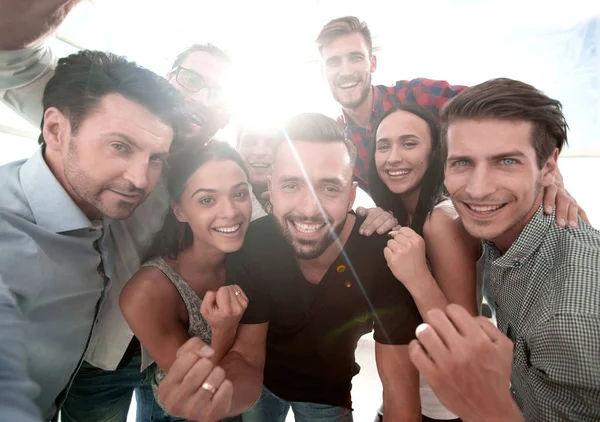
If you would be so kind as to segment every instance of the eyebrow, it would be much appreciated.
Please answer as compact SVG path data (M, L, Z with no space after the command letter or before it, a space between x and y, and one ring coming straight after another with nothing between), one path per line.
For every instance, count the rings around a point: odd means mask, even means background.
M507 158L511 158L516 157L516 158L525 157L524 153L520 151L512 151L509 152L493 155L489 157L485 157L489 160L495 161ZM471 157L464 155L449 155L446 161L453 161L470 160Z
M212 193L216 193L217 191L216 189L212 188L198 188L190 197L190 198L194 197L197 194L201 192ZM248 182L243 181L238 183L231 187L231 190L234 190L243 186L249 187L248 186Z
M415 139L419 139L420 141L420 137L414 134L407 134L397 137L396 139L400 140ZM377 138L377 143L382 142L389 142L390 140L390 138L386 137L378 139Z

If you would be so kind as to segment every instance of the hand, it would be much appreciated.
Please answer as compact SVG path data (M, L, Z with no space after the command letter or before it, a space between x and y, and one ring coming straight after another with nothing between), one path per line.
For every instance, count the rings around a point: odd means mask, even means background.
M21 49L44 37L48 36L57 29L70 11L81 0L1 0L0 7L2 11L0 15L0 50L8 50Z
M197 338L192 338L179 349L174 363L158 387L158 397L170 415L200 422L215 422L228 416L231 410L233 391L231 382L225 379L225 373L222 368L214 366L209 359L213 353L212 349Z
M445 406L465 421L494 421L523 420L509 390L512 364L513 345L510 339L505 336L488 320L482 317L473 317L463 308L457 305L450 304L445 311L434 309L428 312L428 324L421 324L417 329L417 340L413 340L409 346L409 353L413 363L428 382L436 395Z
M396 278L403 283L408 290L430 273L426 261L425 243L422 237L408 227L402 227L398 231L390 232L392 238L388 241L387 245L384 249L384 255L388 265Z
M211 291L207 291L202 302L200 310L201 314L207 321L213 330L235 330L242 316L248 305L248 298L238 285L221 286L217 292Z
M380 207L367 209L363 207L358 207L356 210L356 214L360 216L366 216L365 220L359 229L359 233L362 235L369 236L374 233L383 234L387 232L399 224L390 212L385 211Z
M556 205L556 222L560 227L565 227L568 221L569 227L578 228L577 215L579 215L586 223L590 224L587 215L583 209L581 209L573 197L565 189L562 176L558 167L554 179L554 184L545 188L544 193L543 202L544 212L551 215Z

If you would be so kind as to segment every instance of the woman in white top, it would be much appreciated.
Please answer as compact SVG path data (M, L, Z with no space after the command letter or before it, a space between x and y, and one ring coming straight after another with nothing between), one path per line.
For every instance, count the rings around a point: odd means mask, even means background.
M450 303L457 303L476 316L481 300L481 296L477 281L477 262L482 255L481 243L468 235L451 204L444 196L444 169L440 147L439 125L435 117L426 110L414 104L398 104L383 115L373 129L374 136L369 157L369 188L376 205L392 212L402 228L391 233L392 238L384 251L388 264L398 279L403 282L413 297L424 320L427 321L427 312L434 308L443 308ZM421 382L421 401L423 420L457 420L456 416L447 410L438 400L422 377ZM414 243L417 247L406 248L407 242Z

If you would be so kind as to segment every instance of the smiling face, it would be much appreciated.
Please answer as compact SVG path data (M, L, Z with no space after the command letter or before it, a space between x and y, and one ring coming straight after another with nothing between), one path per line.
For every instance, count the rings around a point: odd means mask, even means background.
M305 259L315 259L322 255L334 241L334 234L339 234L344 226L348 213L352 208L355 196L355 188L352 182L352 167L349 153L344 142L320 142L294 141L292 145L295 149L296 157L290 143L284 142L277 147L272 176L269 185L269 190L273 207L272 212L281 232L293 249L298 258Z
M412 192L419 188L425 174L432 151L432 142L430 129L427 122L414 114L407 111L399 110L388 115L379 125L376 132L375 163L379 177L392 193L403 195Z
M445 175L447 189L466 229L473 237L492 241L502 250L507 250L516 239L542 202L542 188L552 184L557 165L558 150L539 168L532 140L533 126L531 122L489 119L473 120L461 119L450 124L447 133L448 156Z
M212 160L202 165L188 180L178 202L172 204L176 218L181 222L188 223L193 233L195 243L200 243L202 247L225 253L233 252L241 248L250 219L252 208L247 177L238 164L231 160L216 161Z
M244 160L249 171L250 177L250 183L254 186L263 189L266 187L268 178L272 171L273 153L273 148L276 141L277 130L257 129L248 128L244 130L240 136L238 151Z
M156 186L173 139L173 131L171 127L147 109L119 94L110 94L103 97L80 124L76 133L72 132L68 117L54 107L47 109L44 115L43 135L47 145L44 153L48 164L74 201L89 218L99 218L124 219L130 216L137 207Z
M352 33L336 38L322 48L321 54L324 65L323 70L334 98L343 108L354 109L358 107L367 99L371 89L371 74L376 70L376 58L370 54L368 46L361 33Z

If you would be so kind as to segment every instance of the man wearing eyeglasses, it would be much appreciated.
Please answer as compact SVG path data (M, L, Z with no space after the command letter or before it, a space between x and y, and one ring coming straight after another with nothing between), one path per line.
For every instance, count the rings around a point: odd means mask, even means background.
M169 417L156 405L147 374L143 371L151 361L141 348L119 310L119 296L123 286L139 268L145 247L161 226L169 204L164 184L162 182L128 220L112 222L111 231L115 246L114 267L112 282L85 355L85 360L73 382L61 411L62 422L125 422L134 390L137 398L137 420L158 422L180 420ZM53 75L57 59L44 41L62 22L70 10L80 0L2 0L0 19L0 100L35 126L41 123L43 110L41 100L46 83ZM224 52L214 45L194 45L178 55L166 78L183 96L193 117L193 123L185 136L197 142L206 141L229 122L230 114L222 87L231 62ZM253 217L257 218L265 214L257 200L257 208L253 207Z

